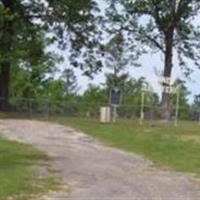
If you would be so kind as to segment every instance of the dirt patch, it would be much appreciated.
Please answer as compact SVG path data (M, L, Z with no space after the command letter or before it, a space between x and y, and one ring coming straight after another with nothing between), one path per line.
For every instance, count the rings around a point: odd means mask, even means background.
M187 142L191 142L200 143L200 136L196 135L182 135L177 138L181 139L183 141Z
M152 167L152 163L134 154L128 153L109 147L103 145L82 133L76 131L72 129L60 125L43 122L24 120L0 120L0 131L5 136L12 139L31 144L44 151L49 155L52 161L50 165L57 171L57 175L65 182L71 185L71 193L54 193L44 197L45 200L61 200L65 199L70 200L159 200L195 200L200 199L199 185L192 181L192 176L173 172L162 171Z

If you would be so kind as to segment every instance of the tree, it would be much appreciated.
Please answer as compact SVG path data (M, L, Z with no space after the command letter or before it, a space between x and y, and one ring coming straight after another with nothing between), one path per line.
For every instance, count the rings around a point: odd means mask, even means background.
M103 61L104 59L104 67L110 69L111 69L112 72L105 74L106 78L106 82L105 84L107 91L108 89L109 94L113 88L117 87L121 90L122 94L127 80L129 76L127 72L126 73L126 68L131 65L135 64L134 61L136 60L135 55L134 53L129 54L126 50L126 45L125 41L124 36L121 32L118 32L117 34L112 37L111 38L104 46L103 52L104 56Z
M200 94L198 94L194 96L194 100L192 106L191 105L192 111L192 118L198 121L199 123L200 121Z
M88 89L84 92L83 97L85 103L88 104L94 104L98 105L103 104L107 104L108 102L109 94L103 87L103 89L98 86L90 84L89 83Z
M112 10L109 14L114 22L118 24L123 24L120 26L114 26L128 32L135 41L150 48L153 53L160 51L164 56L164 65L163 76L169 78L171 77L172 73L174 50L177 52L180 66L185 68L187 73L191 70L187 65L188 58L189 60L199 67L200 55L200 32L197 26L193 22L194 18L197 17L200 9L200 2L197 0L131 0L133 1L125 0L110 0ZM163 119L170 120L170 95L163 91L162 98L162 106L163 110L162 115ZM119 3L124 8L117 9Z
M1 108L6 108L8 106L10 79L10 75L13 62L21 61L21 53L27 49L26 45L32 41L32 48L34 48L34 39L43 31L44 33L51 32L51 42L56 41L61 48L70 48L71 58L71 62L77 67L78 62L74 63L74 59L83 52L87 52L88 56L86 60L88 64L91 53L87 49L91 50L96 42L97 38L92 36L95 31L95 13L97 9L96 3L92 0L85 1L81 0L74 1L68 0L62 0L58 1L54 0L39 1L11 0L0 0L0 96L5 99L4 104L0 105ZM28 57L23 57L23 61L24 63ZM37 55L40 55L40 50L38 49ZM34 54L30 56L34 61ZM22 50L19 55L18 49Z
M144 109L145 113L148 113L152 115L156 110L156 108L159 102L157 94L153 91L148 82L144 77L141 77L137 79L129 78L127 79L124 85L123 96L124 96L123 101L123 105L126 110L126 113L131 113L138 117L139 117L141 109L141 101L143 91L144 93Z
M184 119L185 120L189 118L190 112L189 113L190 109L190 106L188 102L188 96L190 93L187 88L185 84L185 81L184 81L180 79L176 79L173 85L174 87L178 89L179 94L176 93L175 95L171 95L171 99L170 103L171 102L173 106L173 110L175 110L177 101L176 98L177 100L177 95L179 95L179 117L180 119Z
M124 73L123 73L119 75L120 74L107 73L106 75L105 73L106 79L105 85L104 83L103 85L107 88L105 89L109 92L111 92L111 91L114 87L118 87L121 91L123 93L127 79L128 79L128 74Z
M67 96L70 95L76 94L79 88L78 87L77 81L77 77L76 77L74 72L73 69L66 68L63 72L61 78L64 81L65 85L65 91Z
M194 97L193 107L198 111L200 111L200 94L196 95Z
M108 93L110 92L110 88L112 88L115 81L117 82L117 86L121 89L122 98L121 105L118 110L120 116L124 116L128 117L135 116L139 117L141 107L141 97L143 90L144 85L149 86L151 86L150 85L144 77L141 77L137 79L132 78L129 74L123 74L117 77L117 78L112 74L107 74L105 83L103 84L104 88L107 92ZM145 91L145 97L144 101L145 107L145 111L149 111L148 112L156 110L156 106L160 105L159 104L159 100L158 95L152 90L148 90L150 91Z
M11 75L10 94L10 99L33 98L41 98L41 94L46 92L44 92L45 83L51 80L53 75L57 70L55 66L57 62L58 63L62 61L62 58L53 53L46 50L49 43L49 41L42 32L38 31L37 35L33 37L28 41L26 42L21 41L20 48L17 49L17 51L13 52L12 59L13 60L12 65Z
M109 94L106 89L100 87L95 85L89 84L88 89L86 90L82 96L81 101L80 103L79 101L79 106L87 115L91 116L98 116L96 115L100 112L99 111L100 106L107 105L109 100Z

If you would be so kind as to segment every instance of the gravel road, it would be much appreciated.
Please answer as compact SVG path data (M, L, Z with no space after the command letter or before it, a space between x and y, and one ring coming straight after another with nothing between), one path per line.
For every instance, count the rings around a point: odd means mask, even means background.
M163 171L155 168L152 163L135 154L125 152L109 147L105 146L99 142L75 130L59 125L46 122L33 121L29 120L0 120L0 132L6 137L33 145L38 148L46 152L50 157L52 167L57 171L60 178L71 186L71 193L53 193L41 198L45 200L104 200L200 200L200 185L193 180L192 176L182 173Z

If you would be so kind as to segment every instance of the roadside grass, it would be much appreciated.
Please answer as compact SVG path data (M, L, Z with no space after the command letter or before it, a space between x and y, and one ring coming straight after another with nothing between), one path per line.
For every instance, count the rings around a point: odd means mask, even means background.
M27 199L27 196L34 194L38 194L46 192L51 189L55 189L57 184L56 180L55 180L48 175L42 175L42 177L39 177L38 170L48 159L44 153L37 150L27 145L12 141L7 141L9 140L0 137L0 200L4 200L8 198L8 197L16 199Z
M164 169L168 169L183 172L187 172L194 173L199 176L200 174L200 126L194 123L190 122L180 122L178 127L174 127L172 124L154 123L147 123L142 126L138 124L138 121L128 120L122 120L114 124L100 124L97 120L93 119L81 118L52 118L53 121L64 125L70 126L94 137L97 138L106 144L112 146L131 152L134 152L143 156L153 161L155 165L160 167Z

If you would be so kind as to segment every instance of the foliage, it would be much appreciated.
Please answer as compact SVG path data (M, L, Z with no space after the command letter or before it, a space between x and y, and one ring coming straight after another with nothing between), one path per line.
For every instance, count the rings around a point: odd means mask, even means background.
M163 54L164 58L163 76L167 77L171 77L172 73L174 52L176 50L179 60L179 64L184 70L187 76L192 70L187 63L193 63L193 65L200 66L199 60L200 56L199 52L200 46L199 47L200 42L199 37L200 33L199 28L193 21L198 15L200 8L200 2L197 0L190 1L186 0L136 0L131 1L127 0L109 0L110 8L108 13L111 23L109 23L113 33L123 29L130 47L131 49L134 45L135 50L139 47L143 53L150 52L155 53L159 52ZM170 95L163 90L162 99L162 118L166 120L170 120Z
M194 97L193 107L198 110L200 109L200 94L196 95Z
M2 0L0 2L0 69L1 67L0 76L0 96L8 101L10 84L11 81L10 74L14 68L19 66L25 68L29 67L30 68L40 65L46 61L50 61L49 57L46 53L46 46L47 46L53 43L58 45L62 49L68 49L70 60L75 67L79 66L89 74L92 71L96 71L95 67L95 63L99 63L93 55L97 44L99 34L96 31L96 26L98 19L96 15L98 11L97 5L93 0L89 0L86 2L82 0L74 1L68 0L54 1L50 0L42 1L28 1L22 0L18 1L16 0L12 1ZM0 105L0 107L8 108L7 102L5 105ZM83 59L76 59L80 57Z
M113 23L120 24L120 29L129 32L134 40L136 39L138 41L143 45L147 45L150 51L154 53L158 51L162 52L166 56L167 52L166 52L170 37L171 37L172 41L172 45L177 51L180 63L179 62L180 66L188 67L185 58L190 59L195 65L199 66L199 53L198 49L200 48L199 43L199 34L200 34L198 26L194 21L198 15L198 12L200 8L200 2L196 0L191 1L185 0L164 0L160 1L156 0L136 0L132 1L124 0L111 0L107 2L109 2L112 9L108 13L113 21ZM119 11L119 4L124 7ZM191 71L187 67L187 72ZM129 38L130 42L134 41ZM113 27L119 27L118 25Z
M12 27L14 35L13 41L13 45L16 48L21 47L22 42L26 44L28 42L33 38L36 38L38 35L38 31L50 32L53 34L48 37L52 40L50 42L57 41L60 47L69 47L71 43L71 50L75 52L80 51L82 47L92 47L94 41L90 37L95 29L95 20L94 13L98 11L97 5L93 0L89 0L86 2L82 0L74 1L68 0L54 1L26 1L22 0L18 1L9 1L1 0L0 5L2 18L1 29L8 22L13 22L13 27Z
M73 70L74 69L69 69L67 68L63 71L62 76L63 77L61 77L65 84L65 89L66 95L70 95L75 94L77 93L79 88L77 82L77 78Z
M177 100L177 95L179 95L179 119L186 120L190 117L190 106L188 102L188 96L190 93L185 85L185 81L178 79L176 79L173 85L176 89L177 87L177 92L173 95L172 96L171 103L173 104L173 108L175 111Z
M54 74L58 70L55 68L56 62L59 63L61 58L60 58L56 55L50 52L46 52L45 50L46 46L42 43L45 39L42 37L38 37L36 42L35 40L35 48L29 48L26 52L22 52L18 51L18 54L22 54L20 56L20 62L13 63L13 68L11 72L11 77L10 94L11 98L40 98L42 94L44 91L44 87ZM22 57L27 57L26 61L22 59L24 58Z

